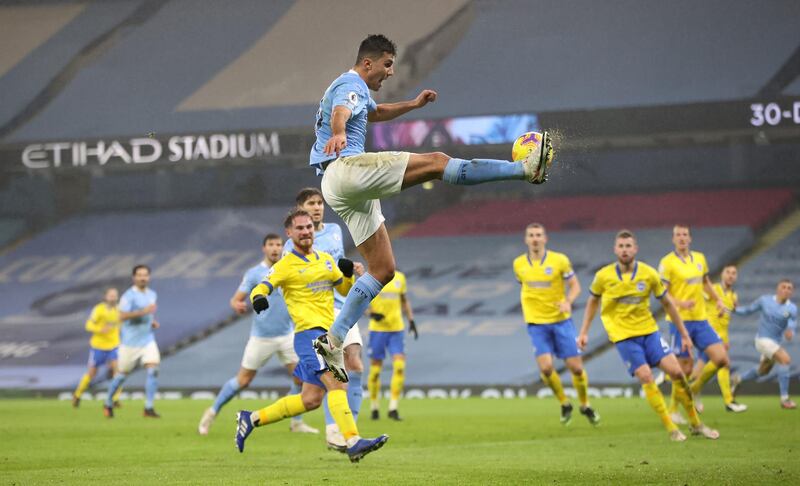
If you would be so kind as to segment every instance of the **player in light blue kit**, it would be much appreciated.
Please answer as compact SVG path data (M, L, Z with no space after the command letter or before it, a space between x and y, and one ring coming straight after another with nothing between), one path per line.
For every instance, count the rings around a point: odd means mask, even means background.
M113 418L113 396L129 374L140 363L146 370L144 417L157 418L161 416L152 408L158 385L158 367L160 363L160 353L152 331L160 326L154 317L156 310L157 293L148 287L150 280L150 267L141 264L135 266L132 272L133 286L124 292L119 303L119 316L122 321L118 371L110 384L104 408L104 415L109 418Z
M314 249L323 251L330 254L337 262L345 256L342 231L337 223L323 223L325 206L321 191L316 188L303 188L296 196L297 207L306 211L310 214L314 227ZM350 380L347 392L348 404L353 414L353 418L357 421L363 398L363 389L362 385L363 365L361 354L363 342L357 322L348 332L344 341L344 364ZM327 401L322 401L326 424L326 438L329 448L341 452L346 452L346 442L334 420L328 408ZM334 316L338 315L346 298L334 290ZM287 238L284 248L284 254L290 252L294 247L292 240ZM364 273L363 265L354 261L355 274L360 275Z
M289 314L281 292L274 292L268 297L269 303L268 310L259 314L253 313L251 333L245 349L238 374L227 381L220 390L212 406L205 411L198 426L199 435L207 435L212 424L220 409L240 391L249 386L259 369L265 365L273 355L277 355L292 379L292 386L288 394L299 394L303 382L293 376L298 357L294 350L294 326ZM230 306L239 315L245 314L249 308L247 301L250 293L268 274L273 265L281 258L283 242L279 235L271 233L266 235L262 241L263 260L246 271L240 284L230 301ZM290 431L301 433L318 433L318 430L304 423L301 416L295 416L290 423Z
M796 409L796 404L789 398L790 365L791 359L786 349L780 346L781 341L784 336L788 340L792 339L797 328L797 306L789 300L794 292L793 283L787 279L783 279L778 283L775 295L763 295L746 307L738 307L733 311L738 315L749 315L761 311L755 342L755 348L761 355L760 365L749 370L741 376L741 380L752 380L767 374L776 362L780 393L781 407L785 409Z
M535 184L544 183L554 154L549 135L545 132L538 147L519 163L502 160L478 159L468 160L453 158L441 152L418 154L403 152L365 153L366 122L381 122L391 120L436 100L437 92L424 89L415 99L401 102L376 104L368 91L379 91L383 82L394 74L396 45L382 35L370 35L360 44L355 64L351 70L338 77L327 89L320 103L315 125L316 139L310 154L310 165L323 174L321 186L325 200L345 222L359 251L367 263L368 271L358 279L329 332L315 340L315 347L334 376L341 381L348 381L343 355L343 344L349 330L365 312L371 301L394 276L395 261L379 200L421 183L441 179L449 184L470 185L491 181L522 180Z

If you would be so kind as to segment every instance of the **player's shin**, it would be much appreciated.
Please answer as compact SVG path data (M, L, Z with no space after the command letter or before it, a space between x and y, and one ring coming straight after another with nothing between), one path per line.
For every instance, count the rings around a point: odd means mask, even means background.
M704 366L699 377L691 384L691 390L693 394L699 393L703 386L716 374L719 369L716 364L709 360Z
M345 390L338 389L336 390L329 390L327 396L328 407L340 431L347 442L348 446L358 440L359 435L355 421L352 412L349 407Z
M393 371L390 386L390 399L389 410L397 410L399 400L403 392L405 377L405 360L399 359L393 360Z
M552 390L554 394L561 404L564 404L568 402L568 400L564 392L562 383L560 377L557 372L553 371L549 376L544 374L545 373L540 373L540 376L543 382Z
M88 388L91 382L91 376L87 373L82 376L82 377L75 391L74 392L74 396L80 398L83 394Z
M690 387L685 377L683 377L679 380L673 380L673 388L675 391L676 400L682 405L686 412L691 425L696 427L702 424L696 410Z
M671 388L670 401L668 409L668 412L671 414L677 413L678 409L679 401L677 398L677 388L673 380Z
M114 396L126 378L126 375L123 373L118 373L113 379L110 383L106 400L106 407L112 407L113 405Z
M779 386L781 400L788 400L789 398L790 365L780 364L775 367Z
M454 185L473 185L486 182L507 180L524 179L525 177L523 164L519 163L502 160L486 159L476 159L470 160L451 158L448 162L444 170L442 178L443 181Z
M372 300L382 291L383 285L369 273L365 273L358 279L348 293L341 310L330 329L329 333L334 339L331 343L336 346L341 346L346 337L347 333L364 313Z
M727 367L720 368L717 372L717 378L720 390L725 404L727 405L733 402L733 398L731 389L730 372L730 368L726 366Z
M677 427L670 418L663 395L655 383L646 383L642 385L647 401L659 417L666 429L670 432L677 429Z
M212 406L212 408L215 413L219 413L220 409L232 399L240 390L238 379L235 376L225 383L219 392Z
M155 396L157 392L158 386L158 368L151 367L147 369L147 375L145 385L145 409L153 409Z
M274 403L255 412L256 418L252 423L256 426L261 426L277 422L287 418L301 414L307 411L302 399L302 395L289 395L279 399Z
M358 417L363 399L363 392L362 377L363 373L360 371L354 371L350 370L348 373L349 380L347 390L348 404L353 415L354 420L358 420Z
M371 407L372 410L377 410L379 407L379 400L381 383L380 380L381 367L377 365L371 365L369 370L368 385Z
M581 406L585 407L589 405L588 394L588 376L585 369L579 374L572 374L572 381L580 402Z

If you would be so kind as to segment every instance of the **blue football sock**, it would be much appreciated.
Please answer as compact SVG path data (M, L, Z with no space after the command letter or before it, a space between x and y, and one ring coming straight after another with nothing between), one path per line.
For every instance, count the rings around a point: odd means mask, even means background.
M287 395L296 395L302 393L302 384L298 384L292 379L292 383ZM296 421L302 421L302 414L291 417L291 420Z
M237 378L233 377L225 383L219 392L212 406L212 408L215 413L219 413L220 409L232 399L240 390L239 384Z
M755 367L750 369L741 375L741 377L742 381L753 380L758 378L758 369L759 368Z
M108 394L106 400L106 407L113 407L113 397L114 395L125 380L127 376L122 373L118 373L112 380L109 386L108 390Z
M353 415L353 419L357 421L363 399L362 376L362 372L348 371L348 378L349 378L347 394L349 406Z
M324 412L325 420L326 425L330 425L335 424L335 421L332 416L329 409L328 404L327 396L326 394L326 398L323 399L322 403L322 407Z
M445 182L455 185L471 185L493 181L512 180L525 179L523 163L512 162L503 160L485 159L476 159L470 160L451 158L448 162L445 168L442 179Z
M147 368L147 375L145 385L145 394L146 398L145 403L145 409L153 409L153 403L158 387L158 368Z
M776 369L780 392L781 399L787 399L789 396L790 367L789 365L784 365L780 364L775 367Z
M347 295L341 311L331 327L329 333L343 343L348 332L364 313L373 299L379 294L384 286L369 273L365 273L357 280Z

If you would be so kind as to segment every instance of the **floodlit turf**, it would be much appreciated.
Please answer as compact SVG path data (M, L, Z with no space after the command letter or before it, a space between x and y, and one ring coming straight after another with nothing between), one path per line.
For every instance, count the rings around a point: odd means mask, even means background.
M800 484L800 411L781 411L776 397L742 397L751 410L737 415L723 411L719 397L708 396L704 421L722 432L720 441L692 438L682 444L671 443L658 420L645 401L637 398L594 400L603 424L595 429L577 411L569 427L559 425L558 407L553 400L525 399L497 400L411 400L401 403L405 422L361 420L362 436L387 433L392 437L386 446L353 466L343 455L325 450L323 437L289 433L288 422L257 429L248 440L244 455L234 449L234 414L239 407L256 408L260 402L236 399L223 410L207 438L196 435L197 422L207 402L185 400L156 402L163 419L146 419L141 416L141 402L126 402L113 421L102 417L98 402L84 402L78 411L62 400L0 400L0 484L72 483L77 484L329 484L348 483L506 484L517 483L540 484L600 483L605 484ZM323 429L322 412L316 411L306 416L308 423Z

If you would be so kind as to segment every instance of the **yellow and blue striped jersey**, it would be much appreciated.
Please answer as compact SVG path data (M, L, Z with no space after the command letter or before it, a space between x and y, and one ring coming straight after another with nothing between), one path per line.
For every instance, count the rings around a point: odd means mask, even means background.
M317 327L328 330L334 321L334 300L333 289L336 288L343 296L348 293L354 282L353 278L345 278L331 255L321 251L314 251L309 255L304 255L293 249L272 266L265 279L251 290L250 299L257 295L268 295L277 287L281 287L286 305L295 326L295 333Z
M673 251L662 258L659 265L659 272L663 281L667 284L670 295L675 299L681 301L693 300L696 304L687 310L676 305L680 317L685 321L701 321L707 318L703 287L704 283L704 278L709 272L705 256L701 252L690 251L688 258L684 259Z
M103 350L111 350L119 346L120 340L120 324L119 311L117 307L109 307L105 302L101 302L92 309L90 316L85 325L85 329L93 334L90 340L90 346L96 349ZM107 331L103 331L107 326L111 328Z
M369 327L370 331L394 332L399 331L403 331L405 326L402 316L402 307L401 297L407 293L406 276L397 270L394 277L373 300L370 306L370 312L383 314L384 318L379 321L370 318Z
M736 308L738 301L738 295L732 288L726 292L721 283L715 283L713 286L717 294L723 301L726 307L729 311L724 312L720 317L715 301L709 296L704 294L708 320L712 327L720 336L725 343L729 342L728 333L728 329L731 317L731 312Z
M520 295L523 314L526 324L549 324L562 321L569 318L569 314L561 312L558 304L565 300L565 281L574 276L574 272L567 256L561 253L547 250L541 259L532 261L528 253L521 255L514 260L513 267L516 278L521 284L521 291Z
M659 329L650 309L650 294L654 295L659 299L663 297L666 291L657 271L652 267L642 262L636 261L630 273L622 273L618 264L610 264L602 268L596 273L590 288L591 294L601 299L601 319L611 341L616 342L633 337L651 334Z

